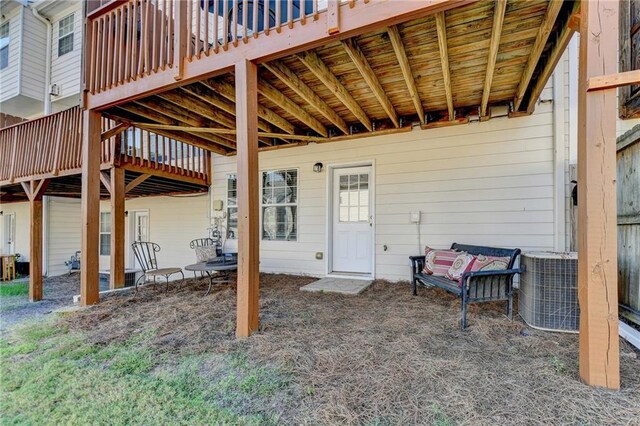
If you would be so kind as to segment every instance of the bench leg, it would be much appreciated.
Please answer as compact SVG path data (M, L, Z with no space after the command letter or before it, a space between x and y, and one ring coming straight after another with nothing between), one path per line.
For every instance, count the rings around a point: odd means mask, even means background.
M512 320L513 304L513 290L509 295L508 297L506 309L506 313L509 320Z
M460 324L461 330L465 330L467 326L467 303L465 299L466 298L461 298L461 313Z
M412 280L412 291L414 296L417 296L417 283L415 278L413 279Z

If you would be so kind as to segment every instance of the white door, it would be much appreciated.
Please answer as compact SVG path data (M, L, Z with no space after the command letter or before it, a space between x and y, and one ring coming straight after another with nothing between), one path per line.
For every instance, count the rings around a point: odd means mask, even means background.
M10 213L2 215L2 237L0 241L2 244L0 247L0 253L7 254L15 254L15 213Z
M133 211L128 213L132 215L130 223L130 238L131 242L130 247L133 242L149 242L149 211ZM139 267L132 249L130 249L130 260L129 264L137 268Z
M368 166L350 168L334 169L333 174L332 265L332 272L367 274L372 274L372 243L373 239L372 194L371 180L372 168Z

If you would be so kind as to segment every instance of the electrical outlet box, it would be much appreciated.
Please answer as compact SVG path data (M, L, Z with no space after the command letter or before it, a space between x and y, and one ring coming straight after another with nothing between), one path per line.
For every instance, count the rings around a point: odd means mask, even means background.
M419 212L411 212L410 215L410 222L413 223L420 223L421 219L421 213Z
M223 201L221 200L213 200L213 210L216 211L222 211L223 209Z

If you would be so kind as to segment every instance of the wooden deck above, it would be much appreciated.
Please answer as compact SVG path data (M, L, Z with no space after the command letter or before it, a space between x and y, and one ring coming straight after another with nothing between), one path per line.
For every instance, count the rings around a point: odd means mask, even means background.
M101 109L106 116L225 155L235 154L235 91L232 65L243 57L259 63L259 124L261 149L354 138L374 134L407 130L417 124L425 128L465 123L472 119L486 120L497 114L515 116L532 113L540 95L576 28L573 22L579 2L535 0L427 1L364 1L328 2L328 10L318 10L318 1L275 1L276 9L266 30L261 23L264 1L254 9L252 0L161 2L140 0L108 4L88 17L94 33L89 39L93 54L87 69L88 106ZM138 22L140 39L134 43L133 22ZM205 13L204 5L208 5L212 13ZM176 26L175 21L193 24Z
M48 185L48 195L80 196L79 186L74 183L79 177L82 167L81 154L82 110L76 107L65 111L0 129L0 188L3 201L8 201L8 194L20 192L21 183L45 179L54 179L55 183ZM102 120L101 161L101 170L117 167L125 169L132 180L142 174L154 178L129 195L138 196L186 191L191 192L206 189L210 181L210 155L208 151L184 142L158 135L148 131L115 122L106 118ZM69 184L69 188L64 189L65 182ZM149 185L157 180L157 186ZM173 187L166 182L173 182Z

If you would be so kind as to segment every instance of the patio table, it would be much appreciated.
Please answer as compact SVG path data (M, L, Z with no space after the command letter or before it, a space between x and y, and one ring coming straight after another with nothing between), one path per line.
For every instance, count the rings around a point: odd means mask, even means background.
M208 289L204 296L209 294L214 283L220 284L232 282L229 276L231 271L237 270L237 256L223 256L209 261L197 263L185 266L184 270L195 272L202 272L207 274L210 281ZM222 272L223 274L222 278L214 278L217 276L216 272Z

